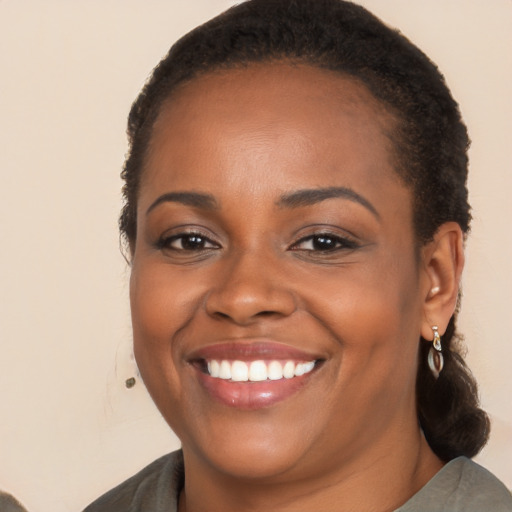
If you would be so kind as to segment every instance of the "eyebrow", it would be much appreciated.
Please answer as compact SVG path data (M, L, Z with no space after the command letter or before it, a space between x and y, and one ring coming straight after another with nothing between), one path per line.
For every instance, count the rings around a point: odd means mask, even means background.
M146 212L147 215L160 204L167 202L175 202L190 206L207 210L213 210L218 209L218 205L213 195L195 192L169 192L158 197L149 207Z
M277 206L287 208L298 208L313 205L328 199L337 198L346 199L360 204L372 213L378 219L380 219L380 215L374 206L366 199L350 188L342 187L327 187L329 188L307 189L295 191L284 195L277 201Z

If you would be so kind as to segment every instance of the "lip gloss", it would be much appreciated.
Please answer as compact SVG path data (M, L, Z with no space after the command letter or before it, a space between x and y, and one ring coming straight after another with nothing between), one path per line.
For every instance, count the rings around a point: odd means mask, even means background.
M188 358L202 387L216 400L228 406L248 410L269 407L295 394L308 382L318 365L319 357L288 345L271 341L238 340L234 342L219 343L204 347L192 353Z
M280 401L284 400L297 392L304 386L311 376L312 372L301 376L288 379L272 380L268 380L257 382L245 381L247 382L236 382L213 377L198 370L196 370L197 377L204 388L213 398L228 406L244 409L255 409L269 407Z

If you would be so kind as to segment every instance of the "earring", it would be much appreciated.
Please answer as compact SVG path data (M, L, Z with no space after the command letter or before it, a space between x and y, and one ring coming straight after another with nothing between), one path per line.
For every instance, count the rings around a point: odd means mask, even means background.
M440 287L438 286L433 286L429 293L430 298L431 297L432 297L438 293L439 293L440 289Z
M131 377L125 380L125 387L129 389L133 388L136 384L136 379L135 377Z
M432 326L434 336L431 347L428 354L428 365L434 376L437 379L444 366L444 359L442 353L441 338L439 334L437 326Z

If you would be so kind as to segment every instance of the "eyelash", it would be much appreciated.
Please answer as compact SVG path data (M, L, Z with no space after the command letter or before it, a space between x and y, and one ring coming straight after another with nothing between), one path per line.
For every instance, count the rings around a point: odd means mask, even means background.
M323 254L334 253L338 251L355 249L359 247L359 244L352 239L345 236L336 235L328 232L320 232L302 238L293 244L289 250ZM320 243L325 243L331 247L319 248L314 248L315 242ZM312 246L311 248L300 248L299 246L306 242L310 242Z
M359 245L353 240L345 236L336 235L328 232L323 232L305 236L290 246L290 251L301 251L307 253L316 253L323 254L334 253L338 251L356 249ZM208 237L199 232L190 232L188 233L179 233L174 235L161 237L156 244L157 249L162 250L166 249L177 252L202 252L219 249L220 245L213 241ZM181 240L181 247L174 247L173 244ZM308 242L312 245L308 248L300 246ZM193 246L186 247L186 243L197 244L194 248ZM318 244L324 244L323 248L319 247ZM315 249L315 242L317 247Z
M160 250L169 250L179 252L202 252L214 249L218 249L220 246L216 243L206 236L199 232L190 232L186 233L180 233L169 236L163 236L156 242L156 248ZM186 241L191 242L195 239L199 239L198 243L199 247L193 248L191 247L187 248L182 245ZM172 247L173 243L181 240L182 247Z

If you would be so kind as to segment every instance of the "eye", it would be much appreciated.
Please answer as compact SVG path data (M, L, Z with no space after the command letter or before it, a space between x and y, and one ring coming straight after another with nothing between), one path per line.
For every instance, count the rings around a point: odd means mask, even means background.
M323 253L346 249L354 249L359 246L357 243L347 237L345 237L328 233L319 233L305 237L304 237L291 246L291 250L299 251L324 252Z
M175 251L191 251L195 252L213 249L218 249L219 245L200 233L180 233L175 235L163 237L159 240L157 245L159 249L165 249Z

